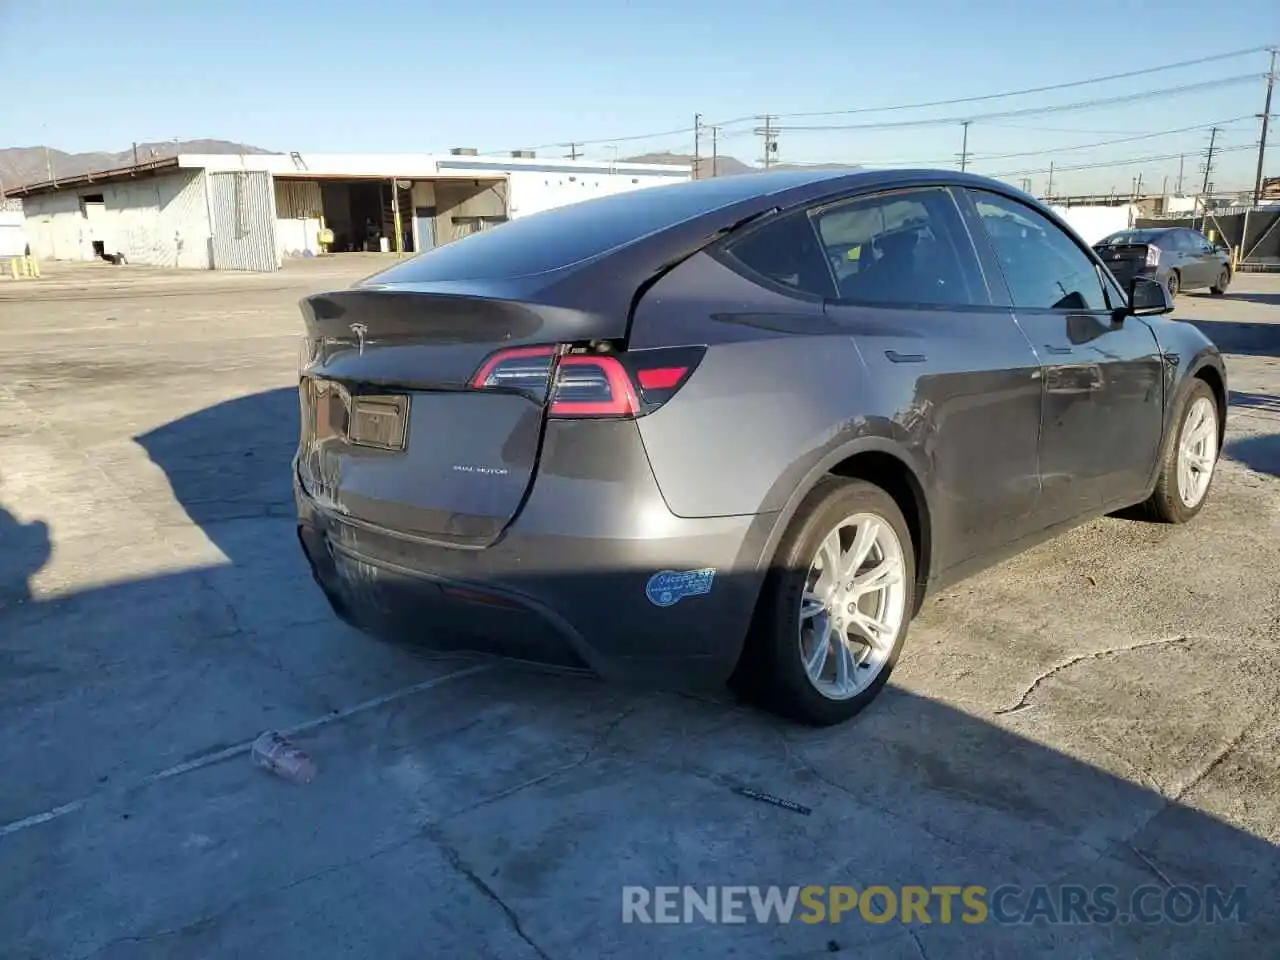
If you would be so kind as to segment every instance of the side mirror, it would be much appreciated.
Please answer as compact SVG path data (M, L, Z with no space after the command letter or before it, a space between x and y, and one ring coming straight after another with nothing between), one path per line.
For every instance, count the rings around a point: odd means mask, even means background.
M1172 312L1174 306L1166 288L1163 284L1151 278L1139 276L1131 280L1129 292L1129 316L1152 316L1166 314Z

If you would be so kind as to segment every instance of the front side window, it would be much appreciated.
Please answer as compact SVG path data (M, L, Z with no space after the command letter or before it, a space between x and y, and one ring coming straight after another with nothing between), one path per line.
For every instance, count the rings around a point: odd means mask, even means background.
M1041 214L1026 205L994 193L971 191L974 201L1007 283L1015 308L1089 311L1109 309L1099 275L1094 263L1067 233Z
M871 303L936 306L960 306L986 303L979 269L950 193L944 188L924 188L864 197L819 209L812 217L842 300Z

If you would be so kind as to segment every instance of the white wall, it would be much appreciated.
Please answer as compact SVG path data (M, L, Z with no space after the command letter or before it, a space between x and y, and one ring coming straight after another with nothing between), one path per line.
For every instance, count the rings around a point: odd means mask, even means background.
M123 253L130 263L208 269L210 233L202 171L182 171L170 175L95 185L23 198L33 253L42 258L61 260L92 260L94 256L92 240L102 240L108 253ZM104 203L101 215L90 222L85 215L80 196L102 194Z
M1092 245L1112 233L1126 229L1131 226L1139 214L1136 206L1129 204L1114 206L1053 206L1052 209L1070 225L1081 237L1087 243Z
M0 258L23 256L28 241L24 226L24 214L19 210L6 210L0 209Z
M516 218L582 200L683 181L689 177L653 176L629 174L546 172L513 170L510 174L510 217Z
M278 260L288 257L316 256L321 252L319 237L323 209L320 185L315 181L296 181L274 180L276 207L276 241Z

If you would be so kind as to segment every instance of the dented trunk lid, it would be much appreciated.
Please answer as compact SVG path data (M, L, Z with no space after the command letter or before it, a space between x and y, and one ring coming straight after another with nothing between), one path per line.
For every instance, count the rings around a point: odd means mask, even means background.
M296 464L299 482L320 507L350 519L410 536L461 547L483 547L494 542L519 511L536 473L546 411L546 391L470 388L470 381L491 354L504 348L622 338L626 331L626 316L611 317L535 302L515 284L442 282L428 285L363 287L308 297L300 304L307 325L300 360L301 439Z

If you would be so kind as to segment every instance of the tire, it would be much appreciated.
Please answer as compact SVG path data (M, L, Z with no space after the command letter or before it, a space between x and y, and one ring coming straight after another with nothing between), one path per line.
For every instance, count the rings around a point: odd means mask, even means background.
M1170 272L1169 276L1166 282L1167 289L1171 302L1176 298L1180 289L1180 276L1176 270Z
M1175 419L1177 426L1162 455L1159 474L1153 494L1143 505L1147 518L1159 522L1178 524L1187 523L1200 512L1208 498L1219 455L1220 419L1216 398L1208 384L1196 379L1182 400ZM1189 431L1196 428L1206 404L1212 418L1208 449L1209 458L1208 479L1191 503L1183 496L1179 474L1183 445Z
M832 477L821 481L805 501L783 537L761 595L743 657L733 683L736 689L772 712L813 726L827 726L847 721L873 701L888 680L905 641L915 602L915 556L909 528L895 501L882 489L867 482ZM813 584L824 545L835 532L847 563L859 532L875 537L864 561L848 582L842 575L835 595L824 607L811 598L802 617L802 598L826 591L825 573ZM854 600L855 594L839 588L857 579L884 584ZM806 653L824 676L829 669L832 680L813 679L805 664ZM862 624L877 623L893 628L882 636ZM842 644L836 639L843 634L854 638ZM871 644L865 639L874 634L879 642ZM823 656L821 636L827 637Z
M1217 296L1222 296L1226 291L1231 279L1230 269L1224 267L1219 277L1218 283L1210 288L1210 294Z

